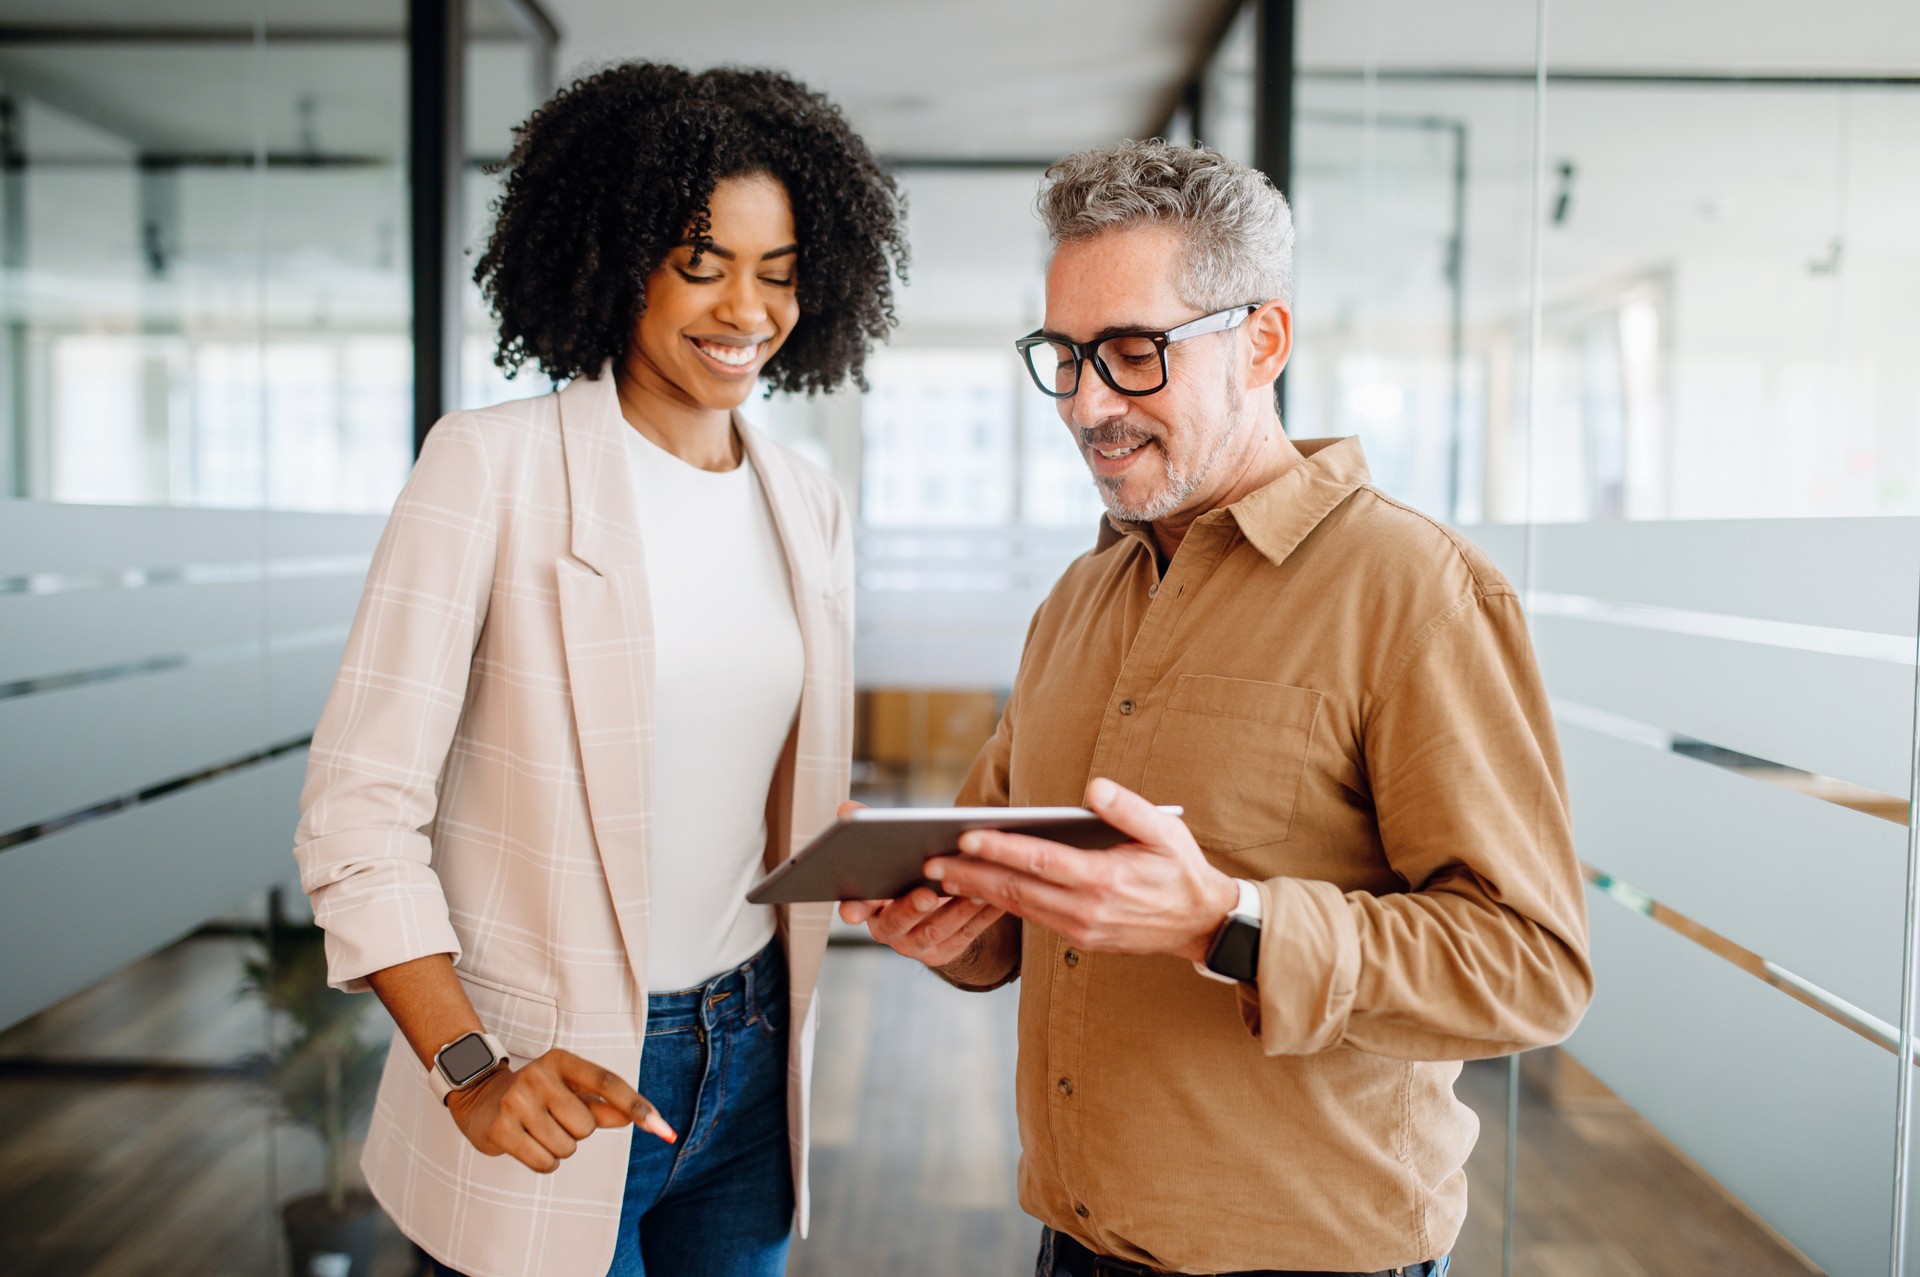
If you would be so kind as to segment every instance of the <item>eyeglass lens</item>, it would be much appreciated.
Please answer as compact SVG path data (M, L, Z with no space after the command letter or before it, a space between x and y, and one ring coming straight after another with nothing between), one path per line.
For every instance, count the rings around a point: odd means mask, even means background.
M1150 337L1118 336L1104 340L1096 347L1095 358L1102 364L1110 382L1120 390L1137 393L1149 393L1160 388L1165 382L1165 369L1159 346ZM1043 387L1051 387L1056 395L1067 396L1076 390L1076 358L1071 348L1057 342L1042 342L1025 348L1036 383Z

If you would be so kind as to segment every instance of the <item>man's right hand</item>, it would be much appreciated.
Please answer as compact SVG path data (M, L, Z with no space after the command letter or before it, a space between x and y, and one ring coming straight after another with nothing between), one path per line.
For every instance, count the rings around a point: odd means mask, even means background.
M462 1133L483 1155L510 1155L538 1173L552 1173L594 1130L633 1124L672 1144L678 1137L653 1105L617 1074L569 1052L555 1048L518 1069L500 1068L475 1086L448 1094L447 1105Z
M900 953L935 968L945 967L962 957L983 933L1004 915L1004 911L988 904L959 898L945 898L927 887L917 887L906 896L894 900L841 902L839 912L843 920L852 924L865 923L874 939Z

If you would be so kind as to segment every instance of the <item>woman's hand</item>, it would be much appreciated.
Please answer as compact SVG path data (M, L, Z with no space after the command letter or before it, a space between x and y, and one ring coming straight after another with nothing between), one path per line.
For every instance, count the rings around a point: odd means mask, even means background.
M538 1173L552 1173L594 1130L634 1124L667 1142L674 1143L678 1137L653 1105L613 1072L564 1050L554 1049L518 1069L500 1068L474 1087L450 1093L446 1103L458 1127L475 1148L487 1156L510 1155Z

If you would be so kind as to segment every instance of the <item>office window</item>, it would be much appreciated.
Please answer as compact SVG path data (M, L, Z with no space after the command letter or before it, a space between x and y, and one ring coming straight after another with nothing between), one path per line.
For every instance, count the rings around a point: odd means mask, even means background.
M197 23L203 36L109 38L114 28L75 28L71 39L29 39L0 51L0 143L12 159L0 174L0 307L6 319L0 490L13 497L68 502L374 511L389 506L410 464L409 380L395 380L391 353L408 345L404 58L399 26L392 41L323 39L345 16L303 10L297 35L281 41L246 21L222 28L231 13L179 6L163 23Z
M869 366L870 389L863 402L862 520L872 526L974 527L1006 524L1015 518L1014 451L1016 405L1013 377L1018 370L1011 357L990 351L957 349L877 351Z

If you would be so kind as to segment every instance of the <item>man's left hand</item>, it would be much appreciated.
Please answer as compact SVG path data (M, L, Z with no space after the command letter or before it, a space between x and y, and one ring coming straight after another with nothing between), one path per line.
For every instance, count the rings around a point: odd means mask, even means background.
M969 832L960 841L961 854L928 860L924 871L946 894L983 901L1053 931L1077 947L1093 952L1164 953L1200 962L1239 896L1232 879L1208 863L1184 822L1103 777L1089 783L1086 800L1091 809L1134 841L1106 850L1081 850L1033 836L981 830Z

